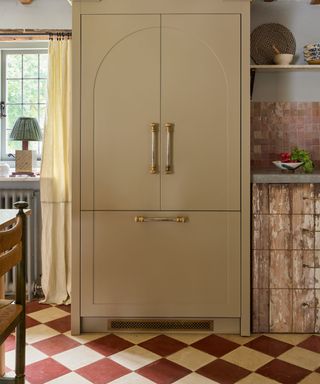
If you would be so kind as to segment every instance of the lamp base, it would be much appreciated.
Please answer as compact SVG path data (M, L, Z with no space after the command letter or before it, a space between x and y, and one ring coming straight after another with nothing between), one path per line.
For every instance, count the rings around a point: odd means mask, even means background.
M13 173L9 176L11 177L20 176L26 175L27 176L35 177L37 175L33 172L21 171L23 172L11 172Z
M16 150L15 153L15 172L18 173L24 173L22 174L29 173L33 173L32 168L32 151L30 150Z

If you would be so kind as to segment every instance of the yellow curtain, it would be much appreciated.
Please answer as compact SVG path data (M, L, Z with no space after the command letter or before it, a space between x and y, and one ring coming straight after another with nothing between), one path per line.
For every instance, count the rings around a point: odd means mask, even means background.
M69 304L71 300L71 145L70 141L71 121L71 39L61 39L49 41L48 103L47 115L44 134L43 151L40 184L42 220L42 286L45 296L44 302L59 304Z

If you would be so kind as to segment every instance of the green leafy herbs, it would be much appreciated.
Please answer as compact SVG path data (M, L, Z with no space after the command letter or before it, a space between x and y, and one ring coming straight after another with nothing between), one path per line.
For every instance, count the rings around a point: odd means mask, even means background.
M295 161L302 162L304 163L302 167L306 173L312 173L314 168L314 164L312 160L311 161L310 153L302 149L297 148L299 147L295 147L292 149L291 156L291 160Z

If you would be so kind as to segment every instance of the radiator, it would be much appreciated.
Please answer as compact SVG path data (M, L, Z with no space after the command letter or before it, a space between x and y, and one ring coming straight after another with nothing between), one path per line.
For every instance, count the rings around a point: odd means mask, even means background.
M27 190L19 189L15 190L9 189L2 189L0 192L0 209L9 209L14 208L13 204L18 201L26 201L31 211L31 216L28 216L27 221L27 251L26 255L27 291L27 296L30 301L37 295L37 286L38 288L41 275L41 225L40 202L40 192L36 190ZM5 275L5 292L6 296L12 296L15 292L15 274L13 269Z

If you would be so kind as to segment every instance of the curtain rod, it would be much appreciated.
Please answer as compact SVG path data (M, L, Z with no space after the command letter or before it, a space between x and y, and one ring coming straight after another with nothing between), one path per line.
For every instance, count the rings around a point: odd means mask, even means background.
M59 34L65 34L70 35L72 34L72 30L57 29L49 30L36 30L26 29L8 30L0 29L0 36L43 36Z

